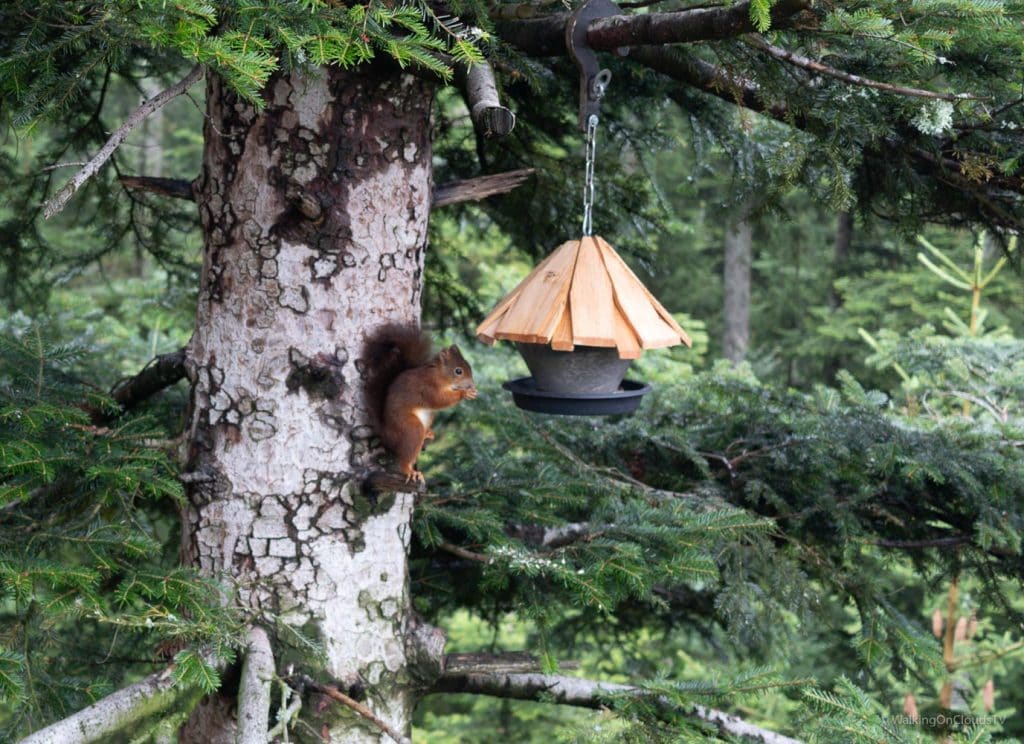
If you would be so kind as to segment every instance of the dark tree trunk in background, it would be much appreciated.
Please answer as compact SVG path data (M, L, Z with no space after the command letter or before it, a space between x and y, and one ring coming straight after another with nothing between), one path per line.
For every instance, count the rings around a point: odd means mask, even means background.
M844 211L837 214L835 235L832 273L833 281L846 273L846 267L849 259L854 227L854 221L852 213L848 211ZM836 354L832 354L826 359L823 372L826 380L831 384L835 382L837 373L843 366L843 360ZM830 307L834 310L842 307L842 298L833 284L829 300Z
M160 178L163 174L163 153L164 113L163 108L158 108L144 120L141 126L141 144L139 154L138 172L154 178ZM135 254L135 272L137 276L142 277L146 275L146 266L145 253L142 245L136 241ZM162 90L158 80L151 78L145 78L140 82L140 86L147 99L154 97Z
M723 346L723 356L733 362L740 362L745 358L749 345L750 298L752 250L752 225L745 211L739 219L728 226L725 234L724 245L724 267L723 271L724 301L723 313L724 327L722 342Z
M407 733L418 690L441 654L439 635L416 625L410 606L406 559L411 533L412 493L365 496L359 485L374 456L363 388L362 345L367 332L386 322L418 322L427 221L432 187L430 124L433 85L414 76L377 66L348 71L331 66L313 74L289 73L271 81L262 113L240 100L212 75L208 84L204 163L196 194L205 238L205 255L194 335L187 349L187 367L193 386L188 470L190 503L183 520L184 559L231 588L235 600L271 633L280 670L282 657L315 679L365 691L365 704L394 730ZM305 722L332 741L379 742L383 732L342 705L304 707ZM233 741L233 711L216 696L203 703L185 728L184 742ZM324 651L322 658L297 644L288 627L314 640Z
M842 275L849 258L854 228L853 214L847 210L837 214L834 249L833 274L838 277ZM833 285L831 296L831 307L841 307L842 299Z

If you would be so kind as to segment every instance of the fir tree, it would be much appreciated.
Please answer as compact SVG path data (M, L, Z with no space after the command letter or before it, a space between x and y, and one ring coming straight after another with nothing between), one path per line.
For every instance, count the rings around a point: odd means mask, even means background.
M546 249L576 222L575 203L577 75L565 56L566 11L551 5L291 2L14 2L0 8L0 85L5 119L32 165L5 153L4 290L9 307L43 308L53 280L110 257L130 238L183 283L196 268L186 244L172 236L198 213L203 249L190 341L104 392L114 375L39 324L8 317L1 372L0 689L5 734L37 740L403 740L422 697L460 691L615 711L613 736L635 741L738 736L785 737L723 712L760 693L803 702L826 715L811 727L804 707L778 721L791 732L883 740L896 736L885 716L908 679L931 680L943 672L938 648L893 586L902 571L917 571L937 585L953 575L976 583L1004 627L1020 620L1006 582L1020 580L1023 479L1016 384L985 374L1019 363L1019 344L975 339L954 348L919 334L892 355L926 390L942 396L948 381L994 384L1003 416L925 407L921 390L877 392L841 373L839 390L778 391L726 365L668 386L639 417L599 425L531 419L501 400L494 385L475 408L450 414L445 425L460 432L434 449L427 493L371 479L379 449L366 423L362 339L381 321L418 322L425 289L449 305L462 302L443 257L424 258L430 207L476 197L466 184L444 193L433 182L535 167L532 181L481 209L520 248ZM830 5L801 0L754 0L725 6L630 10L589 23L587 41L599 53L630 46L627 58L606 58L615 82L602 111L610 149L624 151L626 167L603 170L597 226L624 229L622 246L636 255L661 212L639 153L661 136L657 121L670 106L684 108L695 139L732 156L748 193L768 182L766 205L803 183L830 207L882 213L904 225L985 223L1004 238L1022 222L1019 1L977 0ZM627 684L558 674L578 642L604 650L653 630L675 633L683 620L697 621L728 658L721 672L696 680L643 667ZM206 83L201 165L176 180L130 174L122 143L144 118L203 79ZM493 621L512 609L531 627L530 656L446 657L440 621L458 609ZM864 684L779 674L759 663L792 648L802 634L857 653L848 663ZM110 123L110 100L155 76L169 85ZM135 410L185 376L190 386L186 413L165 397L143 416ZM436 91L450 81L463 90L464 106ZM63 187L53 167L80 167ZM957 732L973 742L993 727ZM178 197L177 210L157 206L160 197Z

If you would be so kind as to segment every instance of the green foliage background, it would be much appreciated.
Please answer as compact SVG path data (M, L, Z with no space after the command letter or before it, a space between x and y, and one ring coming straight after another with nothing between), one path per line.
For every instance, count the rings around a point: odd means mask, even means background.
M459 97L447 90L437 97L436 181L526 165L539 169L531 182L505 198L432 215L425 312L439 338L459 339L471 358L483 395L443 417L428 455L430 492L417 509L413 591L418 612L449 631L450 651L534 650L549 670L646 685L672 703L723 707L763 726L816 741L933 741L943 733L895 723L908 693L932 713L947 675L930 623L955 575L961 586L960 613L978 616L978 633L963 644L957 710L982 715L984 682L996 680L996 705L986 724L955 734L966 742L1023 734L1024 680L1021 650L1024 502L1021 250L983 293L989 334L963 335L943 323L968 317L971 299L917 261L919 231L960 266L971 265L978 221L994 217L970 197L958 202L899 158L892 132L918 148L940 147L921 128L943 112L930 104L851 90L831 80L804 86L739 41L679 52L741 69L810 123L802 134L666 83L619 60L601 131L595 225L626 257L695 338L695 349L648 353L631 373L654 383L657 391L631 419L565 420L527 415L512 406L499 384L526 371L507 348L486 349L468 338L475 322L543 253L577 232L581 144L575 128L575 83L565 61L542 67L488 37L493 28L475 4L454 9L482 28L474 38L416 4L341 7L332 3L203 4L10 2L0 9L0 25L23 29L0 35L0 84L9 132L0 149L0 249L0 738L13 738L177 659L182 684L203 691L221 683L198 650L232 657L240 619L214 601L218 588L178 565L176 464L187 392L179 384L129 416L116 416L106 390L156 355L182 346L191 330L200 245L193 209L120 190L116 176L137 171L155 141L164 173L193 178L201 146L201 102L182 99L167 108L156 132L139 132L57 221L42 223L38 206L64 173L43 167L82 160L137 104L145 79L181 77L182 61L207 63L253 102L275 66L359 62L374 54L448 74L433 53L474 60L480 47L516 73L502 81L521 122L511 139L480 146ZM1015 2L930 0L911 4L861 3L821 11L830 49L860 75L938 77L941 86L1018 96L1021 4ZM435 696L418 708L416 736L424 741L678 741L715 733L636 700L610 698L605 713L461 696ZM742 366L721 363L721 247L725 226L743 212L755 226L751 350ZM989 178L1019 174L1019 139L977 103L955 108L961 129L944 131ZM548 549L514 527L585 525L587 537ZM837 210L855 212L854 241L847 261L837 262L833 245ZM988 266L1005 250L1006 224L985 245ZM761 25L772 3L755 2L751 11ZM455 556L450 545L476 553L481 561Z

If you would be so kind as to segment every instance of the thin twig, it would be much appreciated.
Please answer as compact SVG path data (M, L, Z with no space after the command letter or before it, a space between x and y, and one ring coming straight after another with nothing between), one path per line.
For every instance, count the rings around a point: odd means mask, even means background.
M106 163L132 130L154 112L176 97L184 93L203 76L204 68L198 63L182 80L157 94L146 101L133 112L118 129L113 132L105 144L89 162L71 178L69 182L43 205L44 217L49 218L60 212L78 189Z
M968 535L961 535L940 538L907 540L889 539L880 538L866 541L870 544L882 547L906 549L916 549L935 548L954 547L972 542L972 537Z
M278 713L276 725L268 731L266 737L268 741L275 741L275 737L282 736L287 743L287 732L289 724L296 718L302 707L302 696L301 691L292 689L284 680L280 680L281 694L281 708Z
M965 391L953 390L946 392L938 392L940 396L961 398L960 399L971 402L983 409L991 415L998 421L1005 424L1009 419L1009 411L1006 409L1001 409L994 403L985 398L977 396Z
M375 725L398 744L405 744L409 741L396 731L387 723L378 717L366 706L350 697L333 686L320 684L311 679L303 678L309 688L317 691L345 705L355 712Z
M787 447L795 441L791 437L774 445L765 446L754 450L745 451L731 459L731 466L734 468L747 459L758 457L775 450Z
M922 89L903 86L877 81L840 70L782 48L770 44L761 38L752 35L747 42L775 58L802 68L855 85L877 89L898 95L951 101L972 100L981 100L980 96L966 93L946 94Z
M46 172L68 167L81 167L87 165L87 161L70 161L66 162L56 163L42 168L41 171Z
M996 650L991 653L975 656L961 662L960 669L988 664L1015 653L1020 650L1024 649L1024 641L1019 641L1005 647Z
M487 564L491 562L491 558L483 554L468 550L447 542L443 542L438 545L439 548L458 557L476 562Z

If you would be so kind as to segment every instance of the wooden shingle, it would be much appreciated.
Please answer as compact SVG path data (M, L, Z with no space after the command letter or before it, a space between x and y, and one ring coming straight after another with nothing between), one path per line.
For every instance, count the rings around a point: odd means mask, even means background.
M666 310L652 295L609 244L597 235L563 243L543 261L507 296L503 299L477 328L477 337L490 345L499 339L552 345L555 350L571 351L575 345L615 347L623 359L638 358L642 350L681 344L692 346L691 339Z

